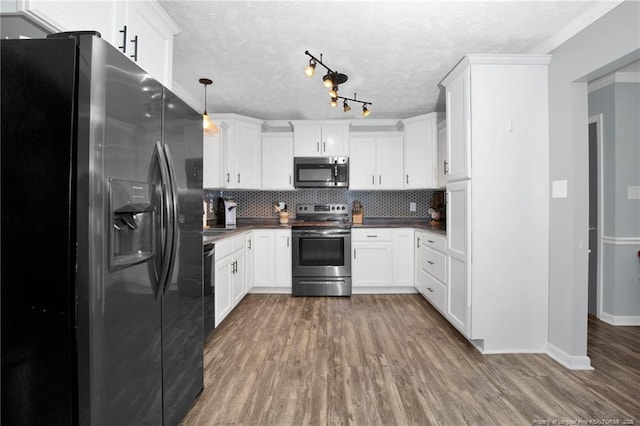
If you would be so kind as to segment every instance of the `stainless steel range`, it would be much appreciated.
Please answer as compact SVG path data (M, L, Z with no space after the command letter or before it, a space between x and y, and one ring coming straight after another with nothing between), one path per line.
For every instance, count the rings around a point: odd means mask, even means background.
M294 296L351 296L351 231L348 219L348 209L346 204L301 204L296 206L296 219L292 224L292 292Z

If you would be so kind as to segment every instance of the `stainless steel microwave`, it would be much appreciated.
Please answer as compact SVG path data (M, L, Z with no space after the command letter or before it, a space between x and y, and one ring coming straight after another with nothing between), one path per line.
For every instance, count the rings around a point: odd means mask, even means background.
M348 157L294 157L294 186L297 188L348 187L349 181L349 161Z

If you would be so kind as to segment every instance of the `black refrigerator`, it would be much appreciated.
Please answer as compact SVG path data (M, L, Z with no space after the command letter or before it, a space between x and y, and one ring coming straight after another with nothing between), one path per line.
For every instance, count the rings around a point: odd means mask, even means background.
M203 387L202 185L202 116L95 33L54 34L45 39L1 40L1 130L0 141L1 175L1 424L14 425L174 425L180 422Z

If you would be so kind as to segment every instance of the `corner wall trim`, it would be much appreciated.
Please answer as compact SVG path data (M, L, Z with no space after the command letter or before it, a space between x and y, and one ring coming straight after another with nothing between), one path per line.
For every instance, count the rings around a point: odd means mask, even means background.
M594 370L591 366L590 358L587 356L574 356L567 353L561 349L550 343L548 343L546 352L548 356L567 368L573 370Z

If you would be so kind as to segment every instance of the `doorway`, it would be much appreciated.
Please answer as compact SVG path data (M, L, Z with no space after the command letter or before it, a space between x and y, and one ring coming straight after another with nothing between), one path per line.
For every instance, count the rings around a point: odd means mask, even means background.
M589 118L588 131L589 155L589 229L589 242L588 277L588 314L599 317L601 312L600 307L601 296L600 263L600 253L601 229L600 220L602 216L599 207L601 203L602 197L601 172L602 168L600 165L602 157L601 145L602 141L602 113Z

